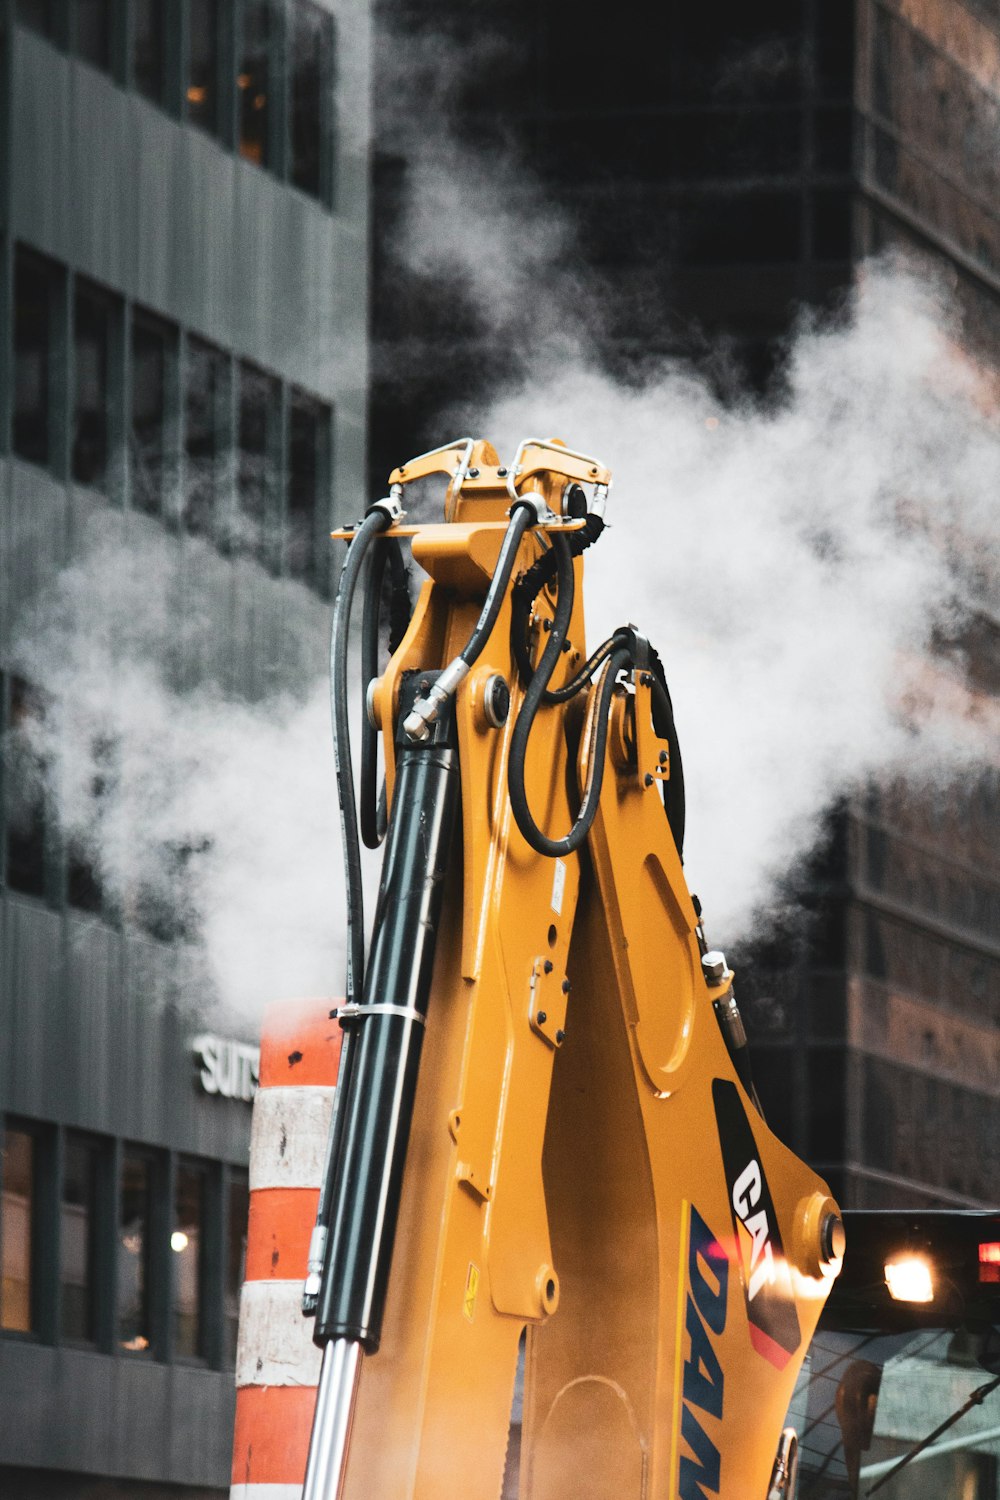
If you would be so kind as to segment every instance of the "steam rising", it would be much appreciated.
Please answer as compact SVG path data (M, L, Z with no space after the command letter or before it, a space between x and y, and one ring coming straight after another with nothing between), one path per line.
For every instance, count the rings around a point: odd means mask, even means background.
M990 392L953 343L947 305L931 285L904 271L877 264L863 271L848 317L835 327L802 326L790 352L786 395L776 407L718 405L706 383L682 367L667 365L639 389L622 388L583 361L543 370L491 412L485 429L502 435L506 453L517 434L554 432L600 456L615 471L610 530L588 557L588 628L594 641L628 618L639 625L661 652L672 691L688 776L688 875L706 905L715 942L744 936L795 863L813 845L824 809L872 776L898 774L935 789L996 759L997 704L967 690L961 651L931 655L932 644L959 634L971 613L996 596L999 433Z
M47 796L73 848L90 860L110 902L157 936L200 949L205 964L193 969L229 1010L253 1014L276 996L337 993L342 982L342 911L325 676L326 609L301 586L273 579L251 562L227 564L205 544L177 541L153 527L128 532L121 516L107 514L93 525L81 559L64 571L23 622L15 658L20 672L45 693L43 714L24 730L47 769ZM229 644L233 613L243 618L235 630L242 671Z
M617 384L587 352L596 285L549 273L568 245L566 226L536 203L529 224L519 218L531 182L502 173L478 184L468 156L442 132L413 163L414 200L402 243L412 265L471 294L485 334L522 340L519 385L462 414L461 427L487 435L508 458L521 436L557 434L612 466L611 528L586 560L590 644L632 619L660 651L672 690L688 778L688 878L704 899L712 942L731 943L749 934L815 838L826 807L873 775L900 774L938 787L996 758L997 702L969 691L959 649L940 650L997 589L996 484L1000 461L995 397L958 352L946 298L910 272L878 264L862 272L852 303L836 325L802 325L789 350L785 393L776 404L720 403L708 382L682 363L664 363L641 383ZM167 939L199 950L218 998L250 1014L276 995L338 992L343 974L343 903L329 736L325 608L300 585L273 579L251 561L226 562L209 546L109 512L95 520L81 554L21 620L12 664L46 695L44 713L22 729L68 843L92 862L111 904Z

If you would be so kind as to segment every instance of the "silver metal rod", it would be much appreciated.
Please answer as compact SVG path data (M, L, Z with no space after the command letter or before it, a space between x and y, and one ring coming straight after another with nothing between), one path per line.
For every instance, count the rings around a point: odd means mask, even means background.
M303 1491L302 1500L342 1500L351 1430L358 1389L363 1353L361 1343L343 1339L333 1339L324 1348Z

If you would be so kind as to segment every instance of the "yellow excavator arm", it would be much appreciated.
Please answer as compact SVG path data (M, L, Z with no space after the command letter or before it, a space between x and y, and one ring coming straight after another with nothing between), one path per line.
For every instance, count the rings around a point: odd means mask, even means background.
M583 609L584 552L600 538L611 475L601 463L553 441L527 440L507 466L484 441L461 440L393 471L390 495L353 529L334 624L333 691L351 906L348 994L335 1013L344 1041L304 1298L322 1363L303 1493L306 1500L499 1500L520 1346L523 1350L523 1411L517 1493L523 1500L762 1499L791 1492L795 1443L782 1429L796 1375L843 1252L842 1220L826 1186L769 1131L754 1091L745 1037L724 955L710 950L683 872L683 772L666 679L656 651L630 623L588 654ZM362 748L361 833L373 845L385 834L382 882L366 957L353 855L355 798L345 723L346 629L355 585L368 568L362 659L368 723ZM427 576L408 624L398 621L388 664L380 670L377 641L387 567L398 603L404 538ZM407 485L437 474L447 477L443 523L406 524ZM381 804L374 775L378 731L385 765Z

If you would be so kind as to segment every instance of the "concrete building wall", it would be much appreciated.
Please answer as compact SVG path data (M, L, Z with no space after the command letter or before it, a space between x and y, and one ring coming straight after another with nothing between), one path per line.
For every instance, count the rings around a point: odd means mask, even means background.
M7 0L0 7L0 537L0 715L10 711L15 678L14 640L28 606L87 546L93 524L119 515L127 545L153 541L177 570L177 625L195 608L206 624L170 664L177 686L208 679L248 700L271 690L285 672L323 671L332 558L324 537L336 520L357 515L365 494L369 210L368 181L370 18L366 0L321 0L333 23L335 67L328 101L331 146L322 186L306 191L292 183L289 89L286 54L297 0L279 0L271 10L272 159L266 168L240 154L237 115L206 132L187 117L184 64L195 0L167 5L168 88L160 105L143 96L129 62L138 8L116 6L108 66L95 68L78 54L73 6L52 6L50 35L39 35ZM245 1204L250 1108L239 1087L208 1092L193 1044L199 1032L225 1024L229 1041L252 1043L248 1024L205 1016L180 951L99 902L93 911L72 904L67 850L49 829L38 890L20 889L0 854L0 1127L6 1128L0 1236L5 1252L0 1348L0 1491L34 1496L82 1496L100 1478L110 1494L192 1497L228 1492L233 1413L234 1293ZM223 373L218 442L235 455L240 442L239 383L247 370L266 378L274 449L267 500L270 529L246 548L188 524L190 377L200 340L212 345ZM96 286L110 306L107 467L95 484L73 479L73 309ZM49 449L43 458L25 458L16 441L16 276L25 259L51 277ZM133 423L134 327L151 316L166 338L160 499L143 506ZM66 1335L66 1258L75 1248L68 1162L84 1149L94 1164L87 1338ZM295 569L290 425L295 402L306 403L323 435L309 567ZM145 1333L129 1341L122 1317L129 1164L144 1174ZM201 1192L198 1353L190 1353L174 1214L186 1175ZM233 113L235 52L251 6L234 0L220 5L221 69ZM240 513L238 457L221 465L214 502L230 516ZM30 1215L30 1295L17 1285L15 1219ZM31 1185L15 1184L14 1148L31 1152Z

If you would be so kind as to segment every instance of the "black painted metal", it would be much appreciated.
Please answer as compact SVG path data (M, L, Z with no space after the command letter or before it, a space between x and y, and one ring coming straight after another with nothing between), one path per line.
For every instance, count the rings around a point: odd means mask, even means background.
M431 742L417 745L405 738L398 749L397 775L361 1015L343 1020L352 1029L350 1073L343 1081L337 1116L326 1258L313 1340L321 1346L334 1337L359 1341L370 1354L378 1348L424 1029L417 1015L426 1016L446 871L458 799L459 771L450 712L435 724ZM402 697L412 699L435 674L416 674ZM400 1007L401 1014L362 1014L371 1005ZM401 725L410 704L401 705L398 721Z

